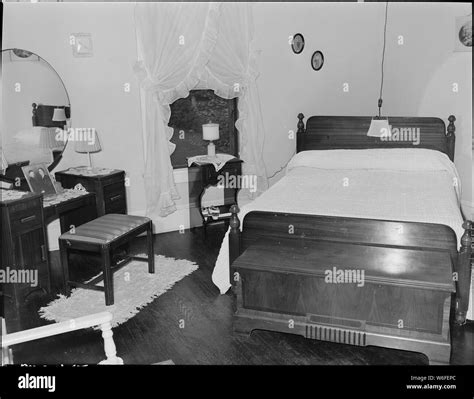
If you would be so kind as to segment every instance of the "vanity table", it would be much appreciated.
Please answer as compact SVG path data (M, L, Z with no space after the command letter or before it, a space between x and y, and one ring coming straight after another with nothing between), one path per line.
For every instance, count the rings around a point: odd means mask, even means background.
M0 189L0 205L2 221L1 226L1 247L2 269L5 273L24 271L31 273L37 273L38 281L37 287L27 283L5 283L1 292L4 297L2 309L10 326L15 326L20 318L20 309L26 302L30 294L39 289L49 293L52 289L52 273L47 243L47 224L54 220L59 219L62 233L70 230L97 217L95 194L76 190L67 190L53 197L45 198L40 194L16 190L8 190Z

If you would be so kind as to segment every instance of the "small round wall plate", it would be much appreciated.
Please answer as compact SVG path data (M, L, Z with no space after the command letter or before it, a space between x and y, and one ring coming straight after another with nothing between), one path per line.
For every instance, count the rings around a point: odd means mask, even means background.
M311 59L311 64L312 68L316 71L319 71L322 67L324 63L324 56L322 52L320 51L315 51L312 56Z
M299 54L303 51L305 43L303 35L299 33L298 33L294 35L292 39L291 44L292 49L295 54Z

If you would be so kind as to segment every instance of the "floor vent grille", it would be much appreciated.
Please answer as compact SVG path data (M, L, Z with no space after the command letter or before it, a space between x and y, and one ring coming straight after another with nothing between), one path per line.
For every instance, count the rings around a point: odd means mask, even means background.
M306 338L328 341L332 342L348 344L360 346L366 346L366 334L363 332L333 327L322 326L306 324Z

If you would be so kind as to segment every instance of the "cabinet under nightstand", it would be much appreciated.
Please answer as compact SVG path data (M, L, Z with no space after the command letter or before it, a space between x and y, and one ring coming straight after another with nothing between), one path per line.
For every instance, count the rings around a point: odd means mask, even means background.
M92 192L96 194L97 215L99 217L111 213L127 214L127 208L125 184L125 172L121 170L112 170L99 174L94 174L85 170L84 174L74 171L78 168L72 168L68 170L55 173L56 180L65 188L73 188L80 183L88 192Z
M219 210L219 215L215 220L210 216L203 215L202 202L202 198L207 187L219 185L220 178L224 178L224 181L237 182L242 174L242 160L238 158L233 158L226 163L220 171L216 171L212 163L199 165L194 164L188 168L189 199L190 209L190 226L194 227L201 224L205 227L209 224L215 222L230 219L230 206L237 203L237 195L240 188L240 184L233 186L224 184L224 204L217 207Z

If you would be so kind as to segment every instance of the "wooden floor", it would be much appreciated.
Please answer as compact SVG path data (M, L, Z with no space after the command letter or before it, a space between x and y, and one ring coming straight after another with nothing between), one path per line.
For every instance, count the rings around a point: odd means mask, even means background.
M174 232L155 236L155 252L166 256L187 259L199 264L199 269L176 284L172 289L161 296L131 319L113 330L118 353L126 364L152 364L171 359L175 364L216 365L228 364L245 365L378 365L387 364L420 365L427 364L427 359L423 354L373 347L359 347L311 340L292 335L255 330L249 338L235 335L232 331L233 298L231 294L221 295L210 279L212 270L225 229L221 224L209 227L206 239L201 229L181 234ZM15 363L30 364L96 364L104 358L101 334L92 330L83 330L14 347ZM453 326L451 331L453 347L451 364L474 364L474 322L462 327ZM24 329L48 323L39 318L36 310L51 299L39 291L31 295L24 307L22 319L17 328ZM139 238L132 244L131 252L144 252L146 240ZM58 253L52 253L54 271L59 265ZM96 274L98 270L87 270L87 274ZM184 328L180 328L180 320L185 320Z

